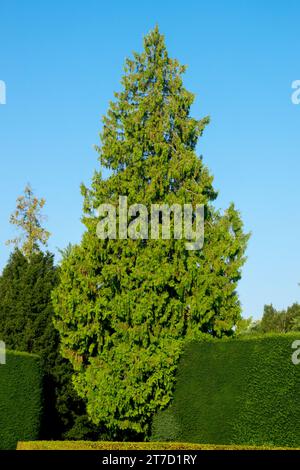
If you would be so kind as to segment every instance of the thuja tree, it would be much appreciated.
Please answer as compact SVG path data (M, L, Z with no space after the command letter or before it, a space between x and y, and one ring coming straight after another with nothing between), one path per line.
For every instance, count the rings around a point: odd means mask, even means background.
M182 343L187 338L198 338L205 333L219 337L232 334L233 327L240 317L240 306L236 288L241 272L248 235L243 234L242 220L232 204L223 215L214 210L212 203L218 196L212 185L213 178L196 151L196 145L209 119L196 120L189 115L194 96L183 87L182 76L185 68L168 56L163 37L156 28L144 39L144 51L126 62L125 74L122 80L122 91L116 94L103 121L103 130L98 151L101 166L110 170L110 177L103 179L99 170L95 173L90 190L83 186L85 231L80 245L75 247L62 265L60 286L54 292L55 322L60 334L64 356L70 360L74 368L74 383L79 394L86 399L88 412L93 422L107 427L116 436L124 430L127 439L131 432L147 436L152 414L167 405L171 398L174 378ZM115 204L117 212L119 195L127 196L128 204L141 203L148 207L156 203L175 204L205 204L205 237L203 250L186 250L185 240L142 239L132 240L123 233L122 238L99 240L96 234L98 220L95 213L101 203Z

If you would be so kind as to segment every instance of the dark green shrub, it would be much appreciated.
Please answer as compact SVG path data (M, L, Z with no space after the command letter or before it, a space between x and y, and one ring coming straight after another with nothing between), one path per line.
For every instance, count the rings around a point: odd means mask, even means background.
M291 358L293 351L291 345L295 339L300 339L299 333L265 335L261 337L243 338L224 341L220 340L207 343L192 342L187 345L180 363L173 402L166 410L158 413L154 419L152 429L152 439L217 444L242 444L249 445L300 446L300 365L293 365Z
M40 361L38 356L30 354L9 351L6 355L6 364L0 365L0 449L15 449L19 440L33 440L38 438L40 429L41 408L42 386L42 377Z

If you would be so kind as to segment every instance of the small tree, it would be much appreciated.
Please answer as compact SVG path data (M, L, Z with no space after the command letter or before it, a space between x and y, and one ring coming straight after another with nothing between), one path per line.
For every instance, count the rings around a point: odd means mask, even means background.
M15 211L10 218L10 223L22 231L22 235L11 240L8 240L7 244L13 244L18 247L21 243L21 250L25 256L29 259L33 253L38 252L40 245L45 246L51 233L42 227L42 223L45 217L41 214L46 201L43 198L39 199L34 196L31 186L28 184L24 190L24 195L17 197L17 206Z

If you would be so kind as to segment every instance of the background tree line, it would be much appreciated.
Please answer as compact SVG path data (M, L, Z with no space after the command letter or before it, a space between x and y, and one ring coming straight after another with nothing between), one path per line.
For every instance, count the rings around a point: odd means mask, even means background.
M286 309L279 310L275 309L273 305L265 305L262 317L260 320L253 321L252 318L246 319L242 319L238 324L236 332L238 334L261 334L274 332L275 333L286 333L292 331L300 331L300 304L294 303Z

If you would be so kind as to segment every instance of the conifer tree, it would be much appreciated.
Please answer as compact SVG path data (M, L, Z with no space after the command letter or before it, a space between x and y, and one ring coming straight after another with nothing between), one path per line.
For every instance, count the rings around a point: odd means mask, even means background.
M36 198L29 185L25 187L24 195L17 198L17 209L11 217L10 222L21 230L21 236L10 242L16 245L20 245L20 249L16 247L12 253L0 276L0 339L4 341L7 348L25 352L38 354L41 359L44 380L43 395L44 400L43 405L41 432L41 438L58 439L65 435L73 438L95 437L99 435L97 429L89 421L86 415L85 402L78 397L72 383L72 365L59 354L59 335L53 324L53 308L51 296L53 288L57 285L59 267L55 266L53 253L41 251L41 247L46 244L50 234L42 226L43 217L41 210L44 206L46 200ZM64 253L67 255L70 246Z
M82 187L84 199L84 222L86 229L81 242L62 263L60 284L54 293L55 323L61 338L63 355L70 360L74 368L74 381L77 391L87 402L88 412L93 422L107 427L114 434L124 431L125 439L133 432L147 436L153 413L167 405L171 399L176 369L183 341L207 334L219 337L232 334L232 328L240 318L240 305L236 289L241 272L248 235L244 235L241 217L232 204L222 215L212 205L218 195L212 186L213 178L196 151L197 142L209 121L207 117L198 121L189 115L194 96L184 88L182 78L185 68L168 55L163 36L156 27L144 38L144 51L127 60L122 85L103 120L101 146L97 148L101 166L110 169L110 177L103 179L100 171L96 171L90 188ZM205 205L205 236L203 249L191 251L186 249L184 239L159 240L122 238L99 240L96 233L98 219L94 212L103 203L115 204L117 211L119 195L128 196L128 205L141 203L149 207L154 203Z

